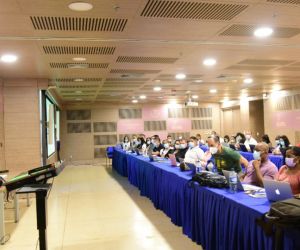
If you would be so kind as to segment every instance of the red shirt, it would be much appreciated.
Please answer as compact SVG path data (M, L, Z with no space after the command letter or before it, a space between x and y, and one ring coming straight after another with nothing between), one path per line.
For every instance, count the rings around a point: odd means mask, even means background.
M299 194L300 192L300 170L292 174L287 172L288 168L285 164L284 166L281 167L276 178L278 181L282 181L289 182L292 190L293 194Z

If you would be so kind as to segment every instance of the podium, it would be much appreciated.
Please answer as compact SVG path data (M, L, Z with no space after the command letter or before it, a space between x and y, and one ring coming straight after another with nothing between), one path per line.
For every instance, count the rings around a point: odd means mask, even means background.
M36 184L26 185L22 187L15 192L18 194L22 194L35 193L36 197L36 208L37 224L37 228L39 231L39 242L40 250L47 250L47 195L52 185L53 184L46 183L44 184Z

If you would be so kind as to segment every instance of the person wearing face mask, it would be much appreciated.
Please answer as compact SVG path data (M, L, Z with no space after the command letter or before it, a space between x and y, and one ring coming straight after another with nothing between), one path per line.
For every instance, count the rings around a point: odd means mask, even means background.
M252 133L250 131L246 131L248 132L245 132L245 139L247 140L245 140L244 144L249 152L250 150L251 152L250 145L257 145L257 141L252 137Z
M163 148L164 150L163 144L162 146L161 141L158 135L156 135L152 137L152 142L153 146L152 155L156 156L160 156L160 153Z
M293 194L299 194L300 192L300 147L292 147L286 151L285 165L282 166L279 171L277 177L276 175L276 180L281 181L289 182L292 190Z
M240 132L238 132L235 137L235 141L236 141L235 145L236 149L239 149L240 148L239 144L244 144L244 143L246 139L244 134Z
M175 153L174 152L174 151L170 144L169 144L168 140L163 140L163 147L164 147L160 152L160 156L164 158L169 158L169 154Z
M200 162L202 167L205 167L207 162L205 155L202 149L200 149L198 143L198 139L195 137L193 136L189 138L188 149L186 153L184 158L184 162L192 163L194 164L198 162Z
M122 145L121 145L123 150L128 151L130 150L130 146L131 146L129 139L129 137L128 136L124 136L123 140Z
M285 135L283 135L279 137L279 141L277 142L279 142L278 146L273 152L273 154L279 155L281 154L285 160L285 157L287 148L291 146L290 142L287 136Z
M242 164L246 167L248 166L248 161L237 152L228 147L223 147L218 136L209 136L207 142L208 140L209 151L213 158L214 158L215 164L219 173L222 174L222 170L226 170L230 171L233 168L236 173L240 174L242 169L241 167L241 163Z
M167 141L171 147L172 144L173 146L173 140L171 135L168 135L167 137Z
M138 144L137 136L135 135L133 135L131 141L131 145L134 150L137 146Z
M140 150L142 150L142 149L146 143L143 137L138 137L137 140L137 147L136 148Z
M200 133L196 134L196 137L198 141L198 143L200 146L205 144L204 140L202 140L202 138L200 134L198 134Z
M184 159L185 157L185 155L188 149L188 147L187 143L185 139L178 140L179 142L179 147L175 145L175 150L176 148L177 152L175 152L175 156L178 162L180 157L181 158Z
M254 160L250 162L249 163L248 167L246 169L246 173L243 180L244 183L250 184L263 187L263 179L265 179L274 180L278 172L278 170L274 163L271 162L268 157L269 147L266 143L262 142L256 145L254 149L253 156Z
M271 149L272 145L272 144L270 140L268 135L266 134L265 134L261 137L261 141L266 143Z
M222 144L223 146L228 147L229 147L230 139L228 135L225 135L224 138L224 142Z

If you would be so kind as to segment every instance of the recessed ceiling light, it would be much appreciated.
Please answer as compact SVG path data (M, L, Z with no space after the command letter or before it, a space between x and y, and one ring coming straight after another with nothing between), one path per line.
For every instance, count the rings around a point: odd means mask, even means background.
M269 27L259 27L261 28L257 28L254 32L254 36L255 36L259 38L263 38L271 36L273 32L273 29Z
M278 91L281 90L281 86L278 84L276 84L272 86L272 90L274 91Z
M132 103L138 103L138 100L134 99L136 100L132 100Z
M186 75L182 73L177 73L179 74L176 74L175 78L178 80L182 80L186 78Z
M10 54L3 54L5 55L1 56L1 61L7 63L12 63L16 61L18 59L16 55Z
M71 10L76 11L88 11L92 9L93 7L94 6L90 3L84 2L72 2L74 3L70 3L68 6Z
M208 58L204 60L203 63L205 66L214 66L216 63L216 59L212 58Z
M162 99L164 97L159 96L158 99Z
M86 58L82 57L75 57L71 59L74 61L78 61L76 62L81 61L86 61Z
M194 82L198 83L202 83L204 81L202 80L195 80Z
M253 79L251 78L246 78L242 81L246 84L250 84L253 83Z
M155 81L155 82L159 82L162 81L158 79L156 80Z
M162 88L158 86L157 86L152 89L155 91L161 91Z
M77 78L73 80L76 82L81 82L85 80L81 78Z
M144 95L140 95L139 98L142 99L146 99L146 96Z
M212 93L217 93L217 89L210 89L209 92Z
M80 94L83 92L81 91L75 91L75 93Z
M83 99L79 98L74 99L77 101L81 101Z
M193 100L194 99L197 99L198 97L198 95L192 95Z

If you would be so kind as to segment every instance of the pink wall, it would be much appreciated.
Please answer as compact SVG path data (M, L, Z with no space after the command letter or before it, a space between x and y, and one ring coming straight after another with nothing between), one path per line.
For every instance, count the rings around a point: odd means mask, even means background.
M274 112L272 118L273 126L278 129L296 129L296 130L300 128L300 111L285 111L283 112Z

